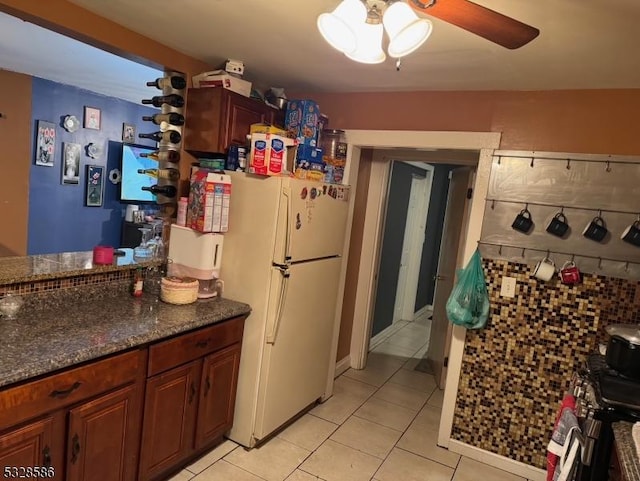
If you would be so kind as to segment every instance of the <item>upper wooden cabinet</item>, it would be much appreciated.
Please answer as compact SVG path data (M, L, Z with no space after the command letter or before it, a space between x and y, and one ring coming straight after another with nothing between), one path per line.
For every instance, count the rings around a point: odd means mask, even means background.
M226 89L220 88L190 88L187 93L186 122L183 130L184 134L183 147L186 151L199 152L215 152L224 153L231 144L244 145L246 141L246 135L249 134L251 124L258 123L266 123L279 126L284 126L284 111L273 108L258 100L246 97Z

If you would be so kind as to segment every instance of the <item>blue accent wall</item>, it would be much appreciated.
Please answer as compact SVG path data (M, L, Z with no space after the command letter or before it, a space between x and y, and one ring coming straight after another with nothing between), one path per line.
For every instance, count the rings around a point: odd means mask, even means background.
M110 182L108 176L111 170L119 167L123 123L136 125L136 143L154 146L154 142L137 138L137 133L157 131L158 127L150 122L142 121L142 116L157 113L155 109L70 86L34 77L32 93L32 157L29 182L28 255L90 250L97 245L119 246L125 205L119 202L119 186ZM56 126L56 141L53 167L35 165L35 147L38 120L53 122ZM86 165L104 165L105 183L102 207L86 207ZM62 184L63 142L73 142L81 145L80 175L79 184ZM83 128L84 105L101 109L101 130L94 130ZM80 128L71 134L62 127L62 121L66 115L74 115L80 122ZM99 158L93 159L87 155L86 146L90 143L98 144L103 151ZM150 88L148 96L159 95L160 91Z

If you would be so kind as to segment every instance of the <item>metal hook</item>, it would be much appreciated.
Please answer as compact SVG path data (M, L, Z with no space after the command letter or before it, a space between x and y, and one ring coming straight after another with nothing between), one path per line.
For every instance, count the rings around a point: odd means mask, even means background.
M497 164L500 165L501 165L501 160L502 156L498 156L497 160Z
M533 169L534 165L534 159L533 157L531 158L530 167L532 167Z
M560 213L563 214L564 212L564 206L561 206L561 210Z
M502 249L503 247L501 243L499 246L499 249L498 254L501 255L502 255Z
M569 170L570 170L571 166L570 165L571 159L567 159L566 169Z
M491 209L494 210L495 208L495 201L496 203L495 199L492 199L491 205Z
M522 248L522 253L521 255L524 259L525 255L525 252L526 248Z
M629 270L629 262L627 261L625 265L625 269L624 267L625 272L628 272Z
M598 217L601 217L602 215L602 210L599 209L598 212Z
M602 269L602 258L598 258L598 268L599 270Z
M575 260L575 254L572 254L571 261L572 262L576 261Z
M611 168L610 161L608 161L607 160L606 165L605 171L607 172L611 172L612 169Z

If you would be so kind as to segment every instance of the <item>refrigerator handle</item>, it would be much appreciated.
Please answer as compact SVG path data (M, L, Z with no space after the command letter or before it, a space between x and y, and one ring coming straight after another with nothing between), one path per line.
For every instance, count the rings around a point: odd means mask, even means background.
M288 263L291 258L290 248L291 236L291 221L292 217L291 212L291 193L289 188L283 188L282 193L286 200L286 221L285 240L285 244L284 261Z
M282 316L286 299L288 286L288 282L290 274L286 266L273 265L279 268L283 278L282 286L279 295L278 304L275 319L271 333L267 335L266 340L268 344L275 344L276 338L278 333L278 329Z

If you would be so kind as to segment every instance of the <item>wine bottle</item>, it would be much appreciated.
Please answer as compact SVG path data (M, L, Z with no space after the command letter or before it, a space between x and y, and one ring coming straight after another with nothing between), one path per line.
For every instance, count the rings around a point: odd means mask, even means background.
M172 198L176 196L177 192L177 188L172 185L165 185L163 186L154 185L150 186L144 186L140 188L143 190L148 191L155 195L161 195Z
M167 150L165 151L156 151L149 153L140 153L140 157L144 157L152 159L159 162L161 161L165 161L173 163L178 163L180 160L180 152L175 150Z
M150 99L143 99L141 104L151 104L155 107L160 107L164 104L167 104L173 107L180 108L184 106L184 98L177 94L172 94L168 95L160 96L155 96Z
M185 124L185 119L183 115L178 113L167 113L165 114L157 114L150 116L143 116L142 120L146 121L150 121L159 126L162 122L177 126L181 126Z
M177 90L183 90L186 86L186 81L183 77L177 76L171 76L164 78L158 78L154 81L148 82L145 84L152 87L154 86L159 89L163 89L166 87L170 87Z
M178 144L181 140L181 135L178 131L172 130L168 130L163 132L162 131L151 133L140 133L139 136L141 138L151 139L158 142L163 141L169 142L174 144Z
M151 177L172 180L179 180L180 174L178 170L170 168L160 169L152 168L150 169L138 169L137 173L148 175Z

